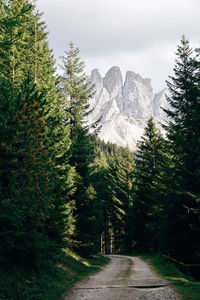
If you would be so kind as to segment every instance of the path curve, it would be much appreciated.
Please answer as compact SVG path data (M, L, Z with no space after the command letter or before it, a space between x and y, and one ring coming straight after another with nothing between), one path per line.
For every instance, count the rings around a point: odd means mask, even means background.
M128 300L132 299L137 300L178 300L180 299L176 293L169 287L170 283L164 279L161 278L152 271L148 264L138 257L115 255L108 255L111 259L110 263L103 269L99 272L88 277L87 279L76 284L68 294L64 296L63 300Z

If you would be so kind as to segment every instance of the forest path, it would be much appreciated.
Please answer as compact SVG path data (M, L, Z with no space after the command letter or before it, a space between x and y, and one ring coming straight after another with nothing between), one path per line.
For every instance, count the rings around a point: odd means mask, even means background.
M130 299L139 300L179 300L178 296L169 286L169 282L159 277L152 271L148 264L138 257L115 255L108 255L111 259L110 263L103 269L99 272L93 275L89 276L89 278L76 284L68 294L64 296L63 300L120 300L124 299L128 300Z

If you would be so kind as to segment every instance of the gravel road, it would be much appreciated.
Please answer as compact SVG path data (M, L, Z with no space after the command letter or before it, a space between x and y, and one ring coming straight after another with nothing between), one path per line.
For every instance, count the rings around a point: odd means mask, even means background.
M76 284L70 292L64 296L63 300L131 300L180 300L177 294L169 287L170 283L167 281L157 276L150 268L146 262L137 257L114 255L108 255L111 259L110 263L103 269L99 272Z

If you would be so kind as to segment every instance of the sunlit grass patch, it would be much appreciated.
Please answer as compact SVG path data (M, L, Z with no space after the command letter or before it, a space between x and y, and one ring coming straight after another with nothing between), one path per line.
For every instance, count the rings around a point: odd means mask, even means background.
M92 266L91 265L87 260L81 257L77 254L68 249L63 249L63 252L66 253L67 256L70 257L71 257L77 261L81 262L83 264L88 267Z
M188 279L179 277L166 277L170 280L184 282L185 282L189 283L190 281Z
M158 254L154 254L150 255L143 255L142 258L143 258L148 262L149 262L151 266L157 273L171 282L174 288L180 296L182 300L199 300L200 298L200 282L196 280L188 275L184 274L173 264L167 261L162 257Z

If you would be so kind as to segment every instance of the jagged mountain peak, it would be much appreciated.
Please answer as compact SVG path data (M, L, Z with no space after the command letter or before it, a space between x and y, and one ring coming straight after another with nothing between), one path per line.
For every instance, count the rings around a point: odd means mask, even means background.
M101 77L101 73L100 75L98 68L94 69L93 69L91 73L91 76L89 77L96 77L94 76Z
M126 73L125 82L128 81L133 81L138 82L145 85L149 88L153 88L152 87L151 79L149 78L144 78L139 74L129 70Z
M115 66L114 66L110 68L103 79L104 86L112 98L116 97L117 96L122 92L123 86L123 79L121 71L119 67Z
M116 77L118 77L122 79L122 74L120 68L117 66L112 66L107 72L105 75L105 78L107 78L111 76Z
M99 70L97 68L93 70L92 70L89 80L89 81L95 85L95 87L96 91L100 90L103 86L103 80L100 73L99 74Z
M86 121L90 123L97 121L101 116L101 130L99 134L99 137L106 142L116 143L117 145L126 147L128 145L131 150L135 150L137 141L143 135L146 124L149 118L153 116L158 127L162 128L159 123L166 123L166 115L162 108L169 108L165 95L168 94L168 90L164 88L161 92L154 94L150 78L144 78L139 74L132 71L127 71L124 82L120 68L115 65L108 70L103 79L101 76L97 68L93 70L89 79L90 82L95 85L96 93L91 100L90 109L94 109Z

